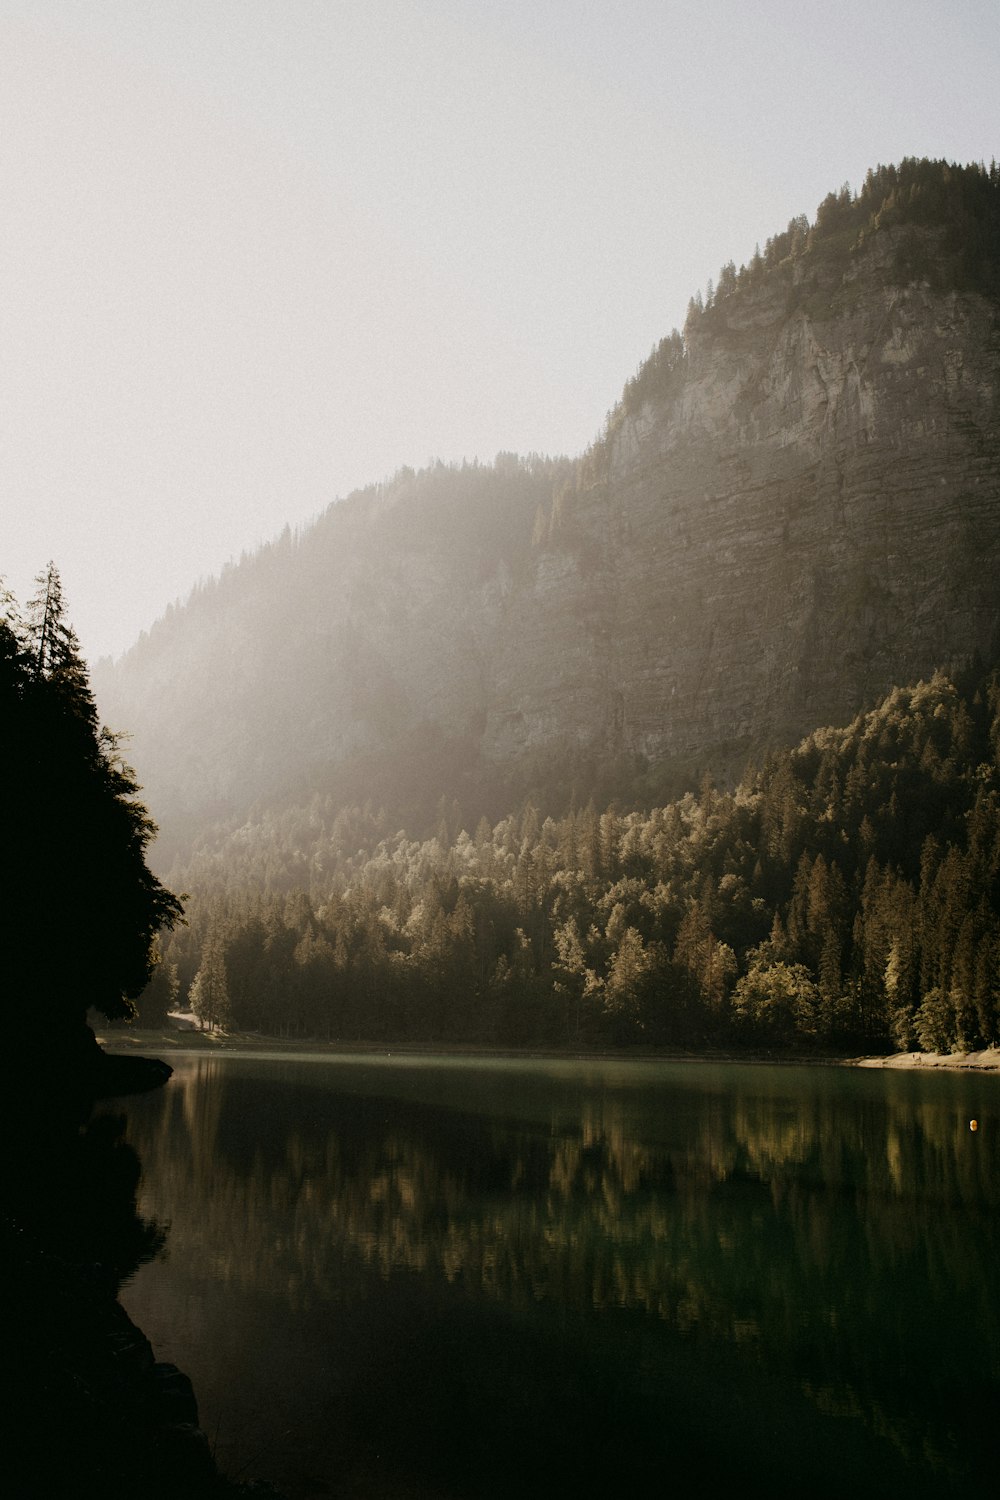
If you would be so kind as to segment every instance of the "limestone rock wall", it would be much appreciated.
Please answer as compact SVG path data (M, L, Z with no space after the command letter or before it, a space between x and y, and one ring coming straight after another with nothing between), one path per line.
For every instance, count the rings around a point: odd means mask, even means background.
M1000 428L997 398L998 326L996 308L976 297L888 286L874 263L845 306L819 321L803 309L787 314L782 296L765 294L735 322L692 343L687 381L679 398L625 419L610 440L604 472L591 478L574 498L571 516L536 569L501 642L485 745L498 757L561 733L574 738L603 735L609 747L660 757L708 750L722 742L756 744L789 740L820 723L843 721L893 685L991 652L997 642L1000 548Z

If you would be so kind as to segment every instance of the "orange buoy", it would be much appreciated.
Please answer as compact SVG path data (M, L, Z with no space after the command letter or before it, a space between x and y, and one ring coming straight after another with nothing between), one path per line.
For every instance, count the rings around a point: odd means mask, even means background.
M978 1121L975 1119L971 1119L969 1123L970 1131L975 1132L978 1130Z

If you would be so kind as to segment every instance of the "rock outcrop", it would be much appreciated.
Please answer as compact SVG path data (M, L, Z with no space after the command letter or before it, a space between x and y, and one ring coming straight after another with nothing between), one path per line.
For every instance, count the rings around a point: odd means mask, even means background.
M886 234L832 291L820 316L801 304L788 312L789 278L773 276L759 291L716 309L710 328L690 334L683 384L674 396L621 416L525 586L510 603L511 626L503 632L486 736L487 753L499 755L562 732L656 759L674 754L711 754L719 745L788 741L817 724L842 721L896 684L991 653L999 620L995 570L1000 557L1000 427L997 396L1000 326L995 305L978 296L935 292L926 283L897 287L888 279L894 239Z

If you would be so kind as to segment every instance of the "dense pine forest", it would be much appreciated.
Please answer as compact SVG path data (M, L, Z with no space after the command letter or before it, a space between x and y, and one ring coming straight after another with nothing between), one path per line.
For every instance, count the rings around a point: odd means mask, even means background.
M186 996L204 1023L303 1038L517 1045L722 1047L832 1052L866 1049L966 1050L1000 1042L1000 674L978 671L901 688L845 728L820 728L792 751L773 753L732 791L705 784L668 805L640 812L592 805L544 818L531 803L494 825L463 826L459 808L442 800L434 836L414 840L370 806L339 809L322 799L234 827L216 855L205 852L170 877L190 889L189 925L164 940L162 965L139 1005L143 1021L155 1022Z

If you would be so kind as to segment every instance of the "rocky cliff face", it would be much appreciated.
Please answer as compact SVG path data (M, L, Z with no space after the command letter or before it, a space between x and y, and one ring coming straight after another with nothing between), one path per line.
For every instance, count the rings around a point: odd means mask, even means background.
M992 654L997 646L1000 550L1000 314L994 297L898 277L900 231L885 230L842 258L791 257L693 320L669 388L617 408L605 439L575 465L500 460L494 467L412 473L332 507L305 537L269 547L160 624L96 689L104 717L135 732L131 753L160 822L244 810L258 797L305 800L316 787L357 798L405 783L419 761L421 795L451 792L471 768L501 767L516 786L519 768L577 751L596 760L738 764L752 748L793 740L819 723L844 721L893 685ZM924 231L923 259L934 262L934 230Z
M515 601L500 641L485 746L494 757L562 733L651 757L711 752L722 744L789 740L819 723L842 721L893 685L993 650L997 626L1000 518L997 308L981 297L890 284L891 236L884 237L840 284L801 295L788 277L775 277L689 338L685 377L677 395L620 418L596 463L585 467L581 485Z

